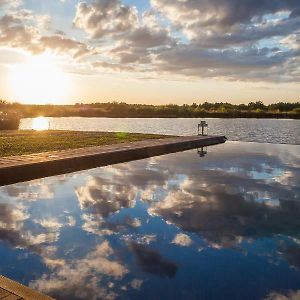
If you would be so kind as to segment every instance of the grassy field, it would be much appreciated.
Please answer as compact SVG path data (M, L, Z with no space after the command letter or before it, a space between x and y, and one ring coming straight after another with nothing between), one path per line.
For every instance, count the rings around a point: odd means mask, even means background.
M138 141L149 139L155 139L167 136L148 134L123 133L91 132L58 131L0 131L0 157L44 152L80 148L92 146L110 145L113 144Z

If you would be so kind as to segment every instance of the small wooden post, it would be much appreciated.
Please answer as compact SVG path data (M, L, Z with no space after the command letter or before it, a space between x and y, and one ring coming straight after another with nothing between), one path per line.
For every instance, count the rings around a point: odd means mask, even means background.
M206 121L201 121L198 125L198 135L200 135L200 127L201 129L201 134L202 136L206 135L204 133L204 128L208 128L208 123L207 125Z

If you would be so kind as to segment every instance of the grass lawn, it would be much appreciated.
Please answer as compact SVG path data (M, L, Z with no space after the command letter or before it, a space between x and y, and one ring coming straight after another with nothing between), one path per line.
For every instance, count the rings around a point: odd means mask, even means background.
M125 133L92 132L58 131L0 131L0 157L44 152L80 148L92 146L110 145L113 144L138 141L150 139L154 139L166 137L162 135L147 134Z

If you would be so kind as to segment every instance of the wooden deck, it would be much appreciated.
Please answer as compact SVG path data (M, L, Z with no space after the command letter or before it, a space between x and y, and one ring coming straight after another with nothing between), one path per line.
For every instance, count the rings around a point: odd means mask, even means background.
M0 186L25 181L83 170L118 163L141 159L159 155L212 145L223 143L227 140L225 136L186 136L184 137L176 137L127 143L96 147L92 147L61 151L40 153L20 156L15 156L0 158Z
M29 288L14 281L5 277L0 275L0 299L7 300L54 300L54 299L48 296L42 294Z

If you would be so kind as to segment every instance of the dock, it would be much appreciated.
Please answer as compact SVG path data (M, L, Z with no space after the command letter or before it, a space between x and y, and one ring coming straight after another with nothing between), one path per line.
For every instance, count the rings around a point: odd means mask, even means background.
M17 282L0 275L0 299L5 300L54 300L54 299L46 295L44 295L25 286L18 283Z
M223 143L227 140L225 136L199 136L192 136L170 137L160 139L110 145L106 146L92 147L83 148L68 150L48 152L18 156L13 156L0 158L0 186L12 184L36 179L46 177L74 172L119 163L142 159L165 154L176 152Z

